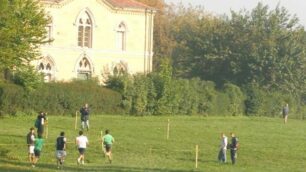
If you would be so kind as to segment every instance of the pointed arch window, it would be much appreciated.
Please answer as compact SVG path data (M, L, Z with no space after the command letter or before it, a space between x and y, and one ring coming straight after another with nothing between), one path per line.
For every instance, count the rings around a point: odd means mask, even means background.
M119 63L115 64L114 68L113 69L113 75L118 76L126 74L128 71L128 64L126 62L120 61Z
M87 13L86 11L82 13L78 20L78 46L83 47L93 48L92 47L92 20L88 12Z
M122 22L121 22L118 27L117 30L117 46L119 50L124 51L126 50L126 25Z
M54 72L55 70L54 63L47 57L42 59L41 60L38 65L38 71L43 74L44 78L45 83L46 82L49 82L53 80L54 80Z
M89 61L86 57L83 57L78 64L77 74L77 78L83 80L87 80L91 78L92 69L91 65Z

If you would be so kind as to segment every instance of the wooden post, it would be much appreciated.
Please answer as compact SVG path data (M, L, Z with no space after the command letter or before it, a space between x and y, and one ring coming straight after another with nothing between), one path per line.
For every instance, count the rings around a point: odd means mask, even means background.
M47 122L46 129L46 133L45 137L47 140L48 136L48 124Z
M103 136L103 131L101 129L101 141L102 151L105 155L106 152L105 147L104 149Z
M77 130L77 117L78 111L76 111L75 116L75 130Z
M49 121L47 117L46 117L44 121L45 133L45 137L47 140L48 136L48 125Z
M170 119L168 119L167 132L167 141L169 139L169 135L170 125Z
M195 149L196 153L195 162L195 167L197 170L198 166L198 145L196 145Z

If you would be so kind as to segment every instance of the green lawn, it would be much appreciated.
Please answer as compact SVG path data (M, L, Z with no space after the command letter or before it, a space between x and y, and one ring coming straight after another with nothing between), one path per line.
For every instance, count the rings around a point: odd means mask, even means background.
M289 119L288 124L284 125L282 119L263 118L231 117L189 117L185 116L157 117L144 117L110 116L91 116L91 128L89 132L85 132L89 139L90 144L86 154L85 166L77 166L76 161L78 154L74 143L68 143L67 158L66 158L64 171L80 171L137 172L145 171L158 172L215 171L252 172L270 172L274 171L279 172L306 172L306 122L302 121ZM74 130L74 117L53 117L49 116L49 136L43 149L41 158L36 167L32 169L27 160L27 149L25 136L32 125L34 125L35 117L8 117L0 119L0 171L13 171L17 172L32 171L57 171L56 166L56 161L54 157L55 140L60 131L65 131L69 142L73 142L78 132ZM220 133L225 132L228 136L231 131L235 132L239 138L240 144L237 163L234 167L229 161L225 164L218 164L217 157ZM101 151L101 145L99 141L101 131L107 128L111 130L111 134L115 137L116 141L113 147L113 153L114 159L112 165L108 164ZM199 144L199 154L198 169L195 168L195 145ZM166 139L167 135L167 122L170 118L170 135L169 140ZM227 156L230 161L229 150Z

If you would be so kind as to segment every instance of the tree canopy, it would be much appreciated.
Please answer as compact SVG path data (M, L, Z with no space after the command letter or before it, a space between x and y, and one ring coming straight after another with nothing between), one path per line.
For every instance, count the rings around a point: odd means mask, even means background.
M187 8L179 6L171 20L172 27L170 31L176 43L171 56L174 73L177 77L183 77L187 78L200 77L201 79L214 81L218 85L222 85L227 82L230 82L240 86L246 85L250 83L255 83L262 88L280 90L292 93L305 92L306 53L306 34L304 29L298 22L298 18L289 14L287 10L283 7L278 6L274 9L270 10L267 5L259 3L253 10L236 12L232 11L230 16L214 17L205 13L203 9L191 7Z
M0 0L0 50L0 72L17 70L16 73L33 72L32 67L28 64L40 56L39 46L46 43L46 30L45 28L49 21L44 11L39 5L38 1L32 0Z

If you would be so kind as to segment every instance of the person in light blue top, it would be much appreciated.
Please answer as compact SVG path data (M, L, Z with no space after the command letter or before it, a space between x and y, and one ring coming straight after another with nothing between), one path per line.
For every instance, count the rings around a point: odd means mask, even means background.
M108 158L110 163L112 162L112 145L115 141L113 136L109 134L111 133L110 132L108 129L105 131L105 135L102 138L102 142L104 146L106 151L105 154Z

